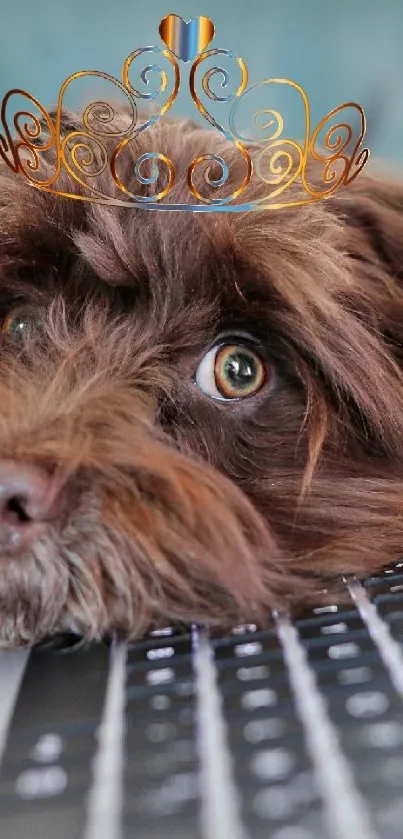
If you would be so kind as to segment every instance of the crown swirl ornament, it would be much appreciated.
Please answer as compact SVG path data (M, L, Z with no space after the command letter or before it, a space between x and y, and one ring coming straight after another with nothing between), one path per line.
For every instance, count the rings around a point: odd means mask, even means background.
M270 210L313 203L328 197L354 180L366 164L370 152L362 145L365 133L365 116L360 104L349 102L334 108L312 130L309 100L303 88L295 82L284 78L270 78L248 87L248 71L244 61L229 50L208 47L216 34L212 20L203 16L187 21L171 13L160 22L159 33L164 46L136 48L124 61L121 80L101 71L78 71L67 78L60 89L55 110L50 112L32 95L18 88L7 91L2 101L0 120L0 157L9 168L38 190L73 199L122 207L195 212ZM210 150L190 162L184 178L188 199L185 203L176 203L174 189L179 177L175 162L160 151L151 148L135 158L141 134L141 149L147 148L147 131L169 111L176 99L185 75L196 111L217 133L217 155ZM83 79L91 83L97 80L110 87L113 97L91 102L82 111L80 129L68 125L64 116L66 92ZM301 142L286 136L285 120L276 103L284 93L294 96L301 119ZM231 160L237 159L235 186L224 156L225 141L233 146ZM118 95L124 99L126 120L116 120L116 108L110 100ZM130 152L130 159L130 183L123 182L121 164ZM258 98L259 105L243 123L250 127L245 130L238 127L241 117ZM251 178L259 187L253 191L253 200L247 199ZM321 177L311 178L312 165ZM153 112L144 117L143 110L151 106ZM139 82L135 86L134 77L137 71Z

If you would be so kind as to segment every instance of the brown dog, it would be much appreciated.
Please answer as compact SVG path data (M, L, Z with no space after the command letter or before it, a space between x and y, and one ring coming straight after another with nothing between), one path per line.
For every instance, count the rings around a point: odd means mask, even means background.
M0 636L2 644L34 643L52 632L76 631L90 639L115 631L132 638L160 621L191 620L223 627L244 619L264 620L272 606L286 607L307 602L326 579L348 572L366 574L399 558L403 550L403 188L362 176L337 197L312 206L275 212L197 214L112 208L44 194L0 166ZM217 150L217 138L186 123L168 123L141 137L126 158L126 183L137 157L152 146L175 160L178 185L171 200L189 201L186 168L197 155ZM223 146L233 182L239 182L239 164L233 149ZM101 189L107 173L94 180Z

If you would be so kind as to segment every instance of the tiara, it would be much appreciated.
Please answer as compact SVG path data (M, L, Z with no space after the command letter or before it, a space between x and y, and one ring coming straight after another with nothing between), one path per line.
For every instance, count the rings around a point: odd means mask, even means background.
M201 16L188 21L172 13L160 22L159 33L165 46L145 47L135 50L124 61L121 80L101 71L79 71L68 77L61 86L55 110L50 113L33 95L17 88L8 91L2 99L0 122L0 156L9 168L35 189L73 199L122 207L200 212L276 209L309 204L331 196L340 188L351 183L361 171L369 158L369 150L362 146L365 133L365 114L360 104L350 102L334 107L312 130L310 106L306 91L296 82L283 78L269 78L248 87L248 72L245 62L230 50L208 48L216 32L210 18ZM239 161L240 181L232 188L229 168L222 154L207 152L193 159L185 172L186 203L174 202L174 185L178 183L178 172L173 161L160 151L150 150L140 154L130 167L130 178L138 183L138 194L122 179L122 164L126 155L135 153L140 136L147 149L147 131L170 110L181 88L181 76L188 72L189 91L197 112L218 134L221 152L224 137ZM81 79L100 80L124 99L126 119L118 124L114 104L103 99L91 102L82 110L82 127L68 126L64 117L66 93ZM276 104L283 94L294 96L301 116L301 142L285 136L285 119ZM259 196L246 201L251 177L259 186ZM203 191L195 175L200 174L208 189ZM312 165L321 175L312 182ZM132 78L136 70L139 80L136 87ZM139 111L147 107L152 111L145 115ZM163 187L157 189L163 173ZM253 108L260 96L259 108Z

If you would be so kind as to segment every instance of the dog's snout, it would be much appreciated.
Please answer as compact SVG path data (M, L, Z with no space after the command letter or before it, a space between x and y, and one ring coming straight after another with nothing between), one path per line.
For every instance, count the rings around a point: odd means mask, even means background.
M60 492L53 477L40 467L22 464L15 461L0 460L0 552L12 553L26 549L37 539L46 523L57 515L60 499Z

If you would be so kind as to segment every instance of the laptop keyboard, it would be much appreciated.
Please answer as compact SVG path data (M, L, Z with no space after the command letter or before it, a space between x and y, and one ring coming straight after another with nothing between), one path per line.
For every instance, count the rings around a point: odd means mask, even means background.
M0 835L6 839L29 839L34 836L43 839L69 839L83 836L86 816L86 797L90 789L92 763L97 747L97 729L101 720L108 667L108 649L101 647L88 653L58 654L52 651L34 651L30 656L16 704L2 760L0 791Z
M0 653L0 839L200 839L366 839L401 839L403 814L403 563L394 568L364 582L351 581L346 585L348 597L341 607L326 601L292 624L285 616L274 615L273 627L261 632L253 625L237 627L225 637L210 637L205 630L194 627L180 633L167 626L137 644L65 649L50 648Z

